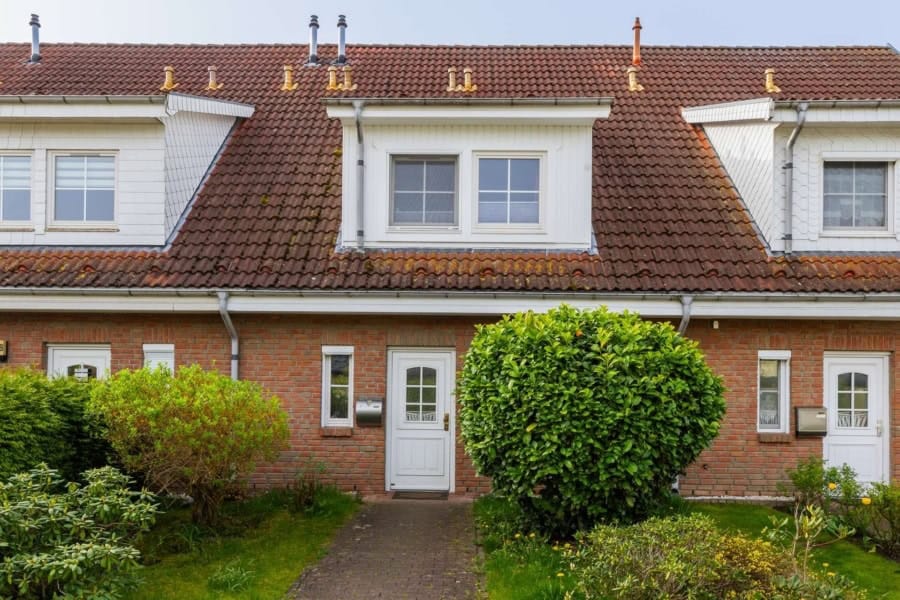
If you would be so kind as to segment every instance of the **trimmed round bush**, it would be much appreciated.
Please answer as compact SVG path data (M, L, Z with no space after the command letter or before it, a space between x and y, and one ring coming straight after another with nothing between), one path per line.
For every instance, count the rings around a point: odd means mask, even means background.
M601 522L631 522L645 517L666 502L673 480L716 437L725 408L722 382L708 367L696 343L679 335L669 323L645 321L633 313L614 313L604 309L581 311L564 305L543 315L530 312L504 317L499 323L479 326L466 358L459 384L461 434L479 473L492 477L495 490L516 500L533 526L553 535L566 535Z

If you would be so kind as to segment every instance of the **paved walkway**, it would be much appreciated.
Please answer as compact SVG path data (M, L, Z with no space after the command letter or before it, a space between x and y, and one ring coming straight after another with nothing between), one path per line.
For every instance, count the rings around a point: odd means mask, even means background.
M328 553L320 562L306 570L287 596L294 600L362 600L388 598L401 600L458 600L475 598L478 577L474 571L476 557L475 536L471 502L458 500L386 500L367 503L359 512L337 535Z

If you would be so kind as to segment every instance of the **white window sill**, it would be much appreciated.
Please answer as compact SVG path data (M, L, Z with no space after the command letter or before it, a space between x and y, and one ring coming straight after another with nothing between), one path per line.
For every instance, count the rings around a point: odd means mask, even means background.
M118 232L119 228L114 224L78 224L68 225L54 224L46 229L47 232Z
M544 227L540 225L519 225L511 224L509 225L475 225L472 230L473 234L488 234L511 235L519 234L540 235L546 235L546 231Z
M871 230L837 230L831 229L821 231L818 237L829 238L892 238L896 235L891 231L883 229Z
M458 226L450 225L434 224L436 225L389 225L386 230L386 233L416 233L421 232L425 233L456 234L460 234L461 230Z
M29 224L13 224L15 223L4 224L0 223L0 231L7 232L34 232L35 230L33 226Z

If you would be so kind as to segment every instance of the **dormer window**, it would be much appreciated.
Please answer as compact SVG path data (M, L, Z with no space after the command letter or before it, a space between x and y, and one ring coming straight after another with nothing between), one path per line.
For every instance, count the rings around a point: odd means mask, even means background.
M457 194L456 156L428 156L424 157L394 156L392 162L392 194L391 225L454 226L457 222L456 212Z
M31 157L27 155L6 155L0 154L0 222L28 222L31 218Z
M540 181L541 161L539 157L487 157L483 156L478 158L478 224L483 225L513 225L517 224L536 225L540 223Z
M887 225L888 189L889 168L887 162L843 162L831 161L824 164L824 198L823 225L826 230L862 230L885 229Z
M112 223L115 218L115 156L102 154L57 154L54 161L54 193L53 218L56 223L63 225L90 223Z

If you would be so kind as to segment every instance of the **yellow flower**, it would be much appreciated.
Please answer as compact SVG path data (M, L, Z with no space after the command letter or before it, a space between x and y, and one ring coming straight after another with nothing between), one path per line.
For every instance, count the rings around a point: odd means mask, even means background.
M562 572L558 572L557 575L557 577L564 577L564 573Z
M536 537L534 536L537 535L533 532L531 533L530 533L528 537L532 539Z
M829 567L829 563L825 562L823 562L822 565L823 568L825 568Z
M521 534L520 533L516 533L514 537L515 539L519 539L521 536Z
M558 545L554 545L552 548L552 550L557 551L560 549Z
M828 489L833 491L834 490L837 488L837 484L833 482L829 482L828 485Z
M836 575L836 573L834 572L829 572L826 574L830 577L835 577Z
M865 505L870 505L871 503L871 498L867 497L862 497L861 500L862 504Z

